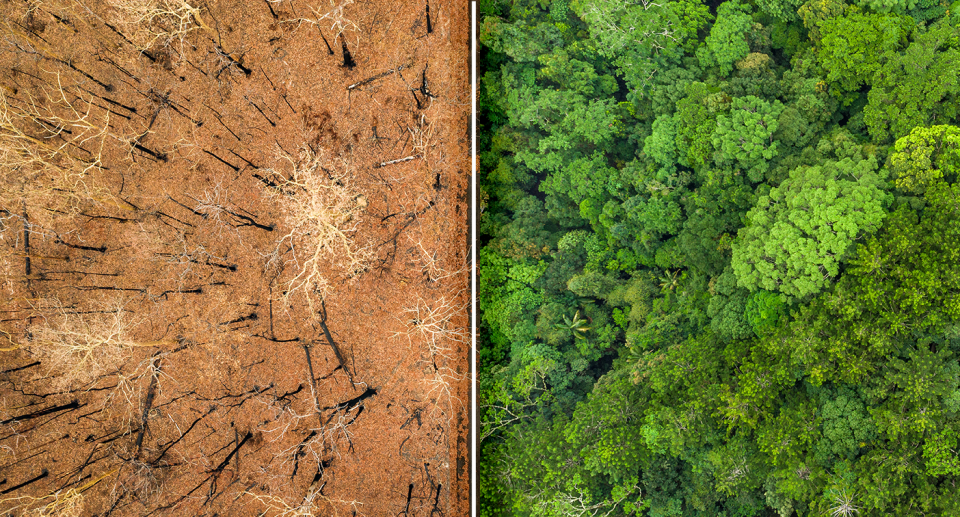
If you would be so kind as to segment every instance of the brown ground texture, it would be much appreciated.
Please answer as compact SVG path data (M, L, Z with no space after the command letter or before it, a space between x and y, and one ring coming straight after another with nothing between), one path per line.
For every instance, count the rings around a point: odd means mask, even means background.
M467 1L327 0L7 0L0 3L0 417L0 513L8 515L324 515L459 516L469 512L468 226L469 16Z

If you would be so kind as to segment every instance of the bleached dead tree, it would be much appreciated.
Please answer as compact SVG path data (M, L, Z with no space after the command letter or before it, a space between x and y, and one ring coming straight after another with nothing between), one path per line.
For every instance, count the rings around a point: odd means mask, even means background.
M465 315L466 305L457 302L457 294L450 298L442 296L431 304L418 297L414 304L406 308L402 319L405 329L392 334L396 337L405 337L409 344L422 347L423 358L420 360L427 363L431 369L422 382L429 388L428 396L434 397L436 401L434 408L449 417L454 401L462 403L456 395L456 384L465 378L455 367L457 351L455 347L462 343L468 343L470 338L469 329L457 323L457 319Z
M335 33L334 40L335 42L341 39L346 31L359 31L359 26L348 18L344 11L346 6L354 3L354 0L341 0L338 4L334 0L330 0L330 9L322 15L320 10L315 8L310 7L316 17L315 23L322 24L326 23L331 31ZM313 20L303 20L307 22Z
M374 255L372 244L358 235L361 218L367 200L354 185L351 164L345 159L334 160L305 146L296 158L279 150L277 168L263 170L266 181L261 191L276 202L283 215L282 233L271 261L288 255L286 262L292 266L293 274L284 283L285 299L299 292L306 296L312 310L313 296L322 297L328 292L335 277L353 278L367 269Z
M59 389L67 389L88 383L109 372L116 371L132 349L140 347L150 347L173 343L169 341L139 341L132 336L137 323L127 312L122 302L115 302L106 306L101 310L84 313L63 307L57 300L50 300L50 308L36 311L41 318L30 329L30 339L21 345L31 353L40 358L53 377L53 384Z
M213 31L206 25L201 16L201 8L190 4L185 0L109 0L109 4L114 10L114 18L121 31L139 50L144 51L160 46L167 46L177 43L182 49L186 36L197 30Z
M96 107L92 99L72 91L61 83L61 77L58 72L52 79L52 84L40 87L40 97L25 93L15 99L0 89L0 196L4 199L20 199L29 206L56 202L61 210L74 211L83 201L100 201L109 199L109 192L98 184L97 177L102 168L102 153L107 140L119 138L111 126L109 112Z

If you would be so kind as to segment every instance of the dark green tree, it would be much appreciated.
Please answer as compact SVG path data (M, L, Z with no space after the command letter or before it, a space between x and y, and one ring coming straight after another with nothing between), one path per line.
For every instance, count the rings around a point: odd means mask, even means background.
M717 18L705 41L705 45L697 50L697 57L703 67L716 67L722 77L727 76L733 69L734 63L746 57L750 50L748 45L747 34L753 27L750 6L737 0L731 0L720 4L717 10Z
M891 55L876 73L868 96L869 101L864 110L864 119L875 142L882 143L907 135L914 127L926 125L936 120L947 121L955 119L960 112L960 105L957 101L960 93L960 28L943 20L915 38L903 53Z
M729 115L720 115L717 119L717 127L712 137L713 144L719 151L721 162L737 164L745 170L749 179L754 182L762 181L772 159L776 158L778 151L778 143L773 137L779 126L778 118L783 110L783 105L778 101L770 103L753 96L733 98Z
M849 92L856 92L864 84L873 84L883 65L906 44L908 35L913 28L913 20L908 17L889 14L852 12L845 16L838 16L826 19L818 26L822 37L818 54L819 61L826 73L826 79L836 88L838 96L843 96ZM847 104L853 100L847 97Z

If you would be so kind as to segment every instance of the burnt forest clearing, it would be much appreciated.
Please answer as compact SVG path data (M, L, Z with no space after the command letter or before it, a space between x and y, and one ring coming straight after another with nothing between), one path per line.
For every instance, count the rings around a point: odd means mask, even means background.
M23 515L460 515L469 507L469 279L467 235L469 169L468 3L329 0L218 1L170 0L32 0L0 2L0 401L0 512Z

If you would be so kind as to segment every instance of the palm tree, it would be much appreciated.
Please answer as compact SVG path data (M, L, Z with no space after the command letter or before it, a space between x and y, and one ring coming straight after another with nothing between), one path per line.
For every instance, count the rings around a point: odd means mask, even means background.
M589 320L580 318L580 312L578 309L572 319L566 316L562 317L564 322L555 324L556 328L564 330L571 330L576 339L585 339L585 333L593 328L586 325Z
M682 270L678 269L671 274L669 270L667 270L665 275L659 279L662 281L659 285L662 291L668 290L673 291L679 285L679 281L683 279L683 277L677 277Z

